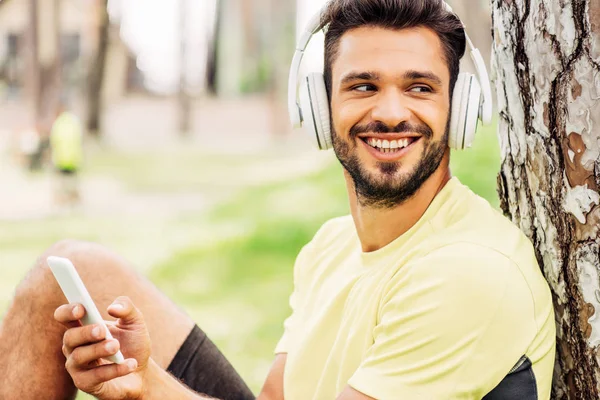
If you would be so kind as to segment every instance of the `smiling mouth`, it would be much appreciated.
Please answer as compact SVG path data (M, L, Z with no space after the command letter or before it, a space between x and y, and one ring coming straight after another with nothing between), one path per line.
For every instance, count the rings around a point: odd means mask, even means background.
M384 140L373 138L362 138L360 139L369 146L382 153L395 153L399 152L413 143L417 141L420 137L412 137L395 140Z

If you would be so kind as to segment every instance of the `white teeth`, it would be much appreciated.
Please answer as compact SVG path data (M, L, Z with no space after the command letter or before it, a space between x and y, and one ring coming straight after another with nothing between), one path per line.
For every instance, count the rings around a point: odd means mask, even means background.
M389 141L390 140L383 140L371 138L366 139L367 144L374 148L378 148L381 152L386 153L398 151L406 147L411 143L411 139L407 138Z

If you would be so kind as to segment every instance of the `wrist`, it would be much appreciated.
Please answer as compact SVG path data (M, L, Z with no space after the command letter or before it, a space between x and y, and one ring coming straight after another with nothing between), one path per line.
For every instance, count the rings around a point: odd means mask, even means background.
M141 373L142 379L142 387L140 397L138 400L152 400L152 393L156 393L153 387L157 382L160 382L160 376L165 373L152 358L149 358L147 364L144 369Z
M190 390L186 386L160 367L155 361L150 358L146 367L142 373L142 381L141 396L138 400L192 399L207 399L207 397L197 394Z

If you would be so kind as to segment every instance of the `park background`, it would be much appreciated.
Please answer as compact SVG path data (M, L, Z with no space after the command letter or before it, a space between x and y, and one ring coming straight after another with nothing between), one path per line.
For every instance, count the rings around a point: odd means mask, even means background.
M325 1L321 0L72 0L3 0L0 4L0 280L0 316L6 311L16 286L44 249L62 238L98 241L124 256L182 308L207 332L257 393L273 359L273 349L282 331L282 321L290 312L287 300L292 288L292 266L297 253L327 219L349 213L342 172L333 152L317 152L302 132L288 127L286 104L287 73L296 34ZM47 150L32 158L24 154L29 145L23 134L37 126L41 150L52 121L53 109L63 99L86 125L84 166L80 174L81 204L66 208L53 202L54 177ZM498 208L495 179L501 162L495 125L479 128L473 149L452 154L452 173ZM456 0L452 3L487 62L490 58L490 20L487 2ZM303 70L318 70L322 62L321 35L312 42ZM94 109L94 100L99 100L102 107Z

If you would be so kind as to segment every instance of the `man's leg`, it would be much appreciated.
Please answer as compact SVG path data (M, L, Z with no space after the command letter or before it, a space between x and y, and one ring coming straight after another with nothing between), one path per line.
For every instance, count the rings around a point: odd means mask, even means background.
M61 351L62 339L65 329L53 319L54 310L66 301L45 260L48 255L67 257L72 260L103 317L110 320L105 310L117 296L124 295L129 296L137 307L143 312L152 342L152 357L162 367L166 369L194 327L194 322L153 285L135 272L124 259L96 244L71 241L62 241L48 249L32 269L17 289L15 297L0 325L0 374L2 381L0 388L0 399L23 398L65 399L73 397L76 391L64 367L65 359Z

